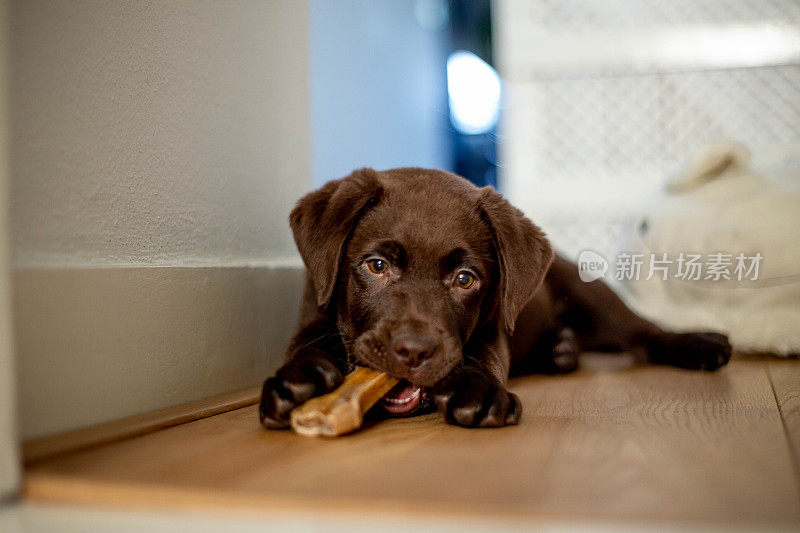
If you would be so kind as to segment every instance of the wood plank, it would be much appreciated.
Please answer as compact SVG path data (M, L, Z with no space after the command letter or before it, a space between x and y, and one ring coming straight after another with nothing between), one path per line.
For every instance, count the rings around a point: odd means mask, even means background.
M23 443L23 459L26 464L85 448L137 436L197 420L257 403L260 395L260 386L246 389L139 415L55 435L29 440Z
M788 360L771 360L768 364L769 373L776 399L794 456L798 480L800 484L800 361L787 359Z
M399 509L449 513L486 513L506 517L676 521L723 524L800 525L800 499L788 444L763 360L737 360L718 373L693 372L663 367L643 367L609 370L594 357L584 370L569 376L524 378L512 384L526 408L521 425L497 430L473 430L444 425L438 415L383 421L356 434L338 439L309 439L286 432L269 432L259 428L255 406L33 464L27 470L26 495L35 500L150 505L213 505L267 509L293 505L308 509Z

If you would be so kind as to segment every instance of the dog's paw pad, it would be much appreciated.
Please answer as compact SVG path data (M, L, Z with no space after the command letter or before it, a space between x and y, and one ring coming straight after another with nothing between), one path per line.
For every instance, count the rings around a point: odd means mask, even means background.
M267 379L262 390L261 400L259 406L259 418L262 424L268 429L279 429L287 427L289 423L288 419L290 411L297 405L293 401L288 398L289 394L276 377Z
M278 429L288 427L290 411L313 397L329 392L339 386L343 380L343 375L333 363L322 357L293 361L279 369L275 377L269 378L263 386L261 400L259 407L259 417L263 425L269 429Z
M544 356L536 371L547 374L564 374L576 371L579 363L580 348L575 334L571 329L564 327L556 335L550 356Z
M690 333L673 333L662 336L652 341L650 347L651 360L656 363L666 364L689 369L714 371L728 363L731 356L732 348L726 336L715 332L692 332Z
M521 416L521 403L516 395L485 380L463 380L447 391L437 393L436 402L443 414L447 423L468 427L500 427L518 423Z
M521 403L516 395L503 389L497 389L494 396L491 400L485 415L478 425L481 427L501 427L507 425L513 425L518 423L521 416Z

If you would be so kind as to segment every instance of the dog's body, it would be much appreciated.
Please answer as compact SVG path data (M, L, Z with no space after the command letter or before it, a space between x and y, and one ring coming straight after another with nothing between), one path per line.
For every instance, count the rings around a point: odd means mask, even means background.
M478 189L464 179L442 171L406 168L380 172L364 168L300 199L289 220L308 272L299 328L287 349L285 365L264 384L260 412L262 423L269 428L287 427L289 410L312 397L332 390L357 363L382 370L404 380L381 403L393 415L411 415L431 407L434 399L448 422L466 426L494 427L517 423L522 412L519 400L505 389L508 373L560 373L574 370L581 350L632 351L651 362L712 371L728 361L731 349L725 337L715 333L668 333L631 312L602 281L581 283L575 266L554 254L542 232L491 188Z

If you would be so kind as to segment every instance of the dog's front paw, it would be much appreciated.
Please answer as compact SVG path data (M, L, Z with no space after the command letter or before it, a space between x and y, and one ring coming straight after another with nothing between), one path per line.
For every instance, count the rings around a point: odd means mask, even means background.
M298 360L293 360L279 369L275 377L267 379L263 387L259 411L259 418L266 429L279 429L289 427L289 414L291 410L313 397L332 391L343 382L343 374L327 357L316 355Z
M725 365L729 360L732 352L732 348L726 336L718 333L710 332L693 332L691 333L668 333L652 339L649 344L649 352L651 361L660 364L666 364L688 369L713 371Z
M488 377L476 375L467 375L435 390L435 400L447 423L469 427L499 427L517 424L521 416L522 410L519 398L514 394L495 384Z

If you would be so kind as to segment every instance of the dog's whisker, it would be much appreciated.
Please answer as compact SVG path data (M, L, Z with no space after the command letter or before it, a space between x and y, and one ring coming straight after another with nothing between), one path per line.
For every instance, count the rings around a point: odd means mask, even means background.
M308 347L315 343L325 339L337 336L341 336L340 332L335 332L331 333L329 332L318 337L310 341L305 344L295 347L295 350L300 350Z

